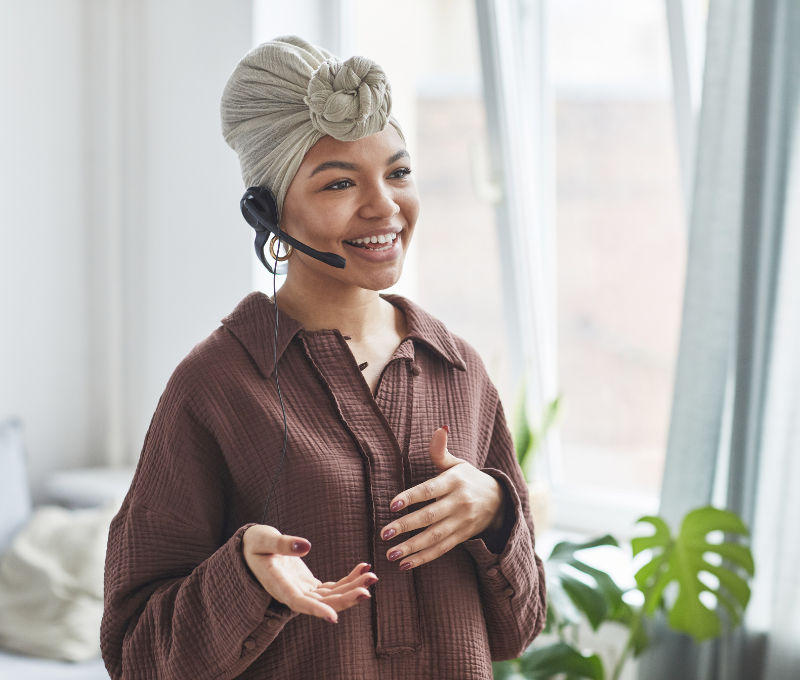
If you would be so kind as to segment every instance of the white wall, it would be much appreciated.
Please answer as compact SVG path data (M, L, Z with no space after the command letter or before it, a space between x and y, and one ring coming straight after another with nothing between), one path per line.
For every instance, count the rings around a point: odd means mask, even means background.
M26 427L31 474L35 489L50 470L102 463L113 453L118 463L134 462L155 405L174 366L251 288L251 248L249 231L237 210L242 188L236 157L221 139L218 102L227 76L252 43L251 3L246 0L128 0L3 0L0 9L0 418L20 416Z
M75 0L28 0L0 4L0 249L0 419L13 414L25 419L33 475L39 477L51 460L67 467L87 459L88 419L85 270L86 258L83 206L81 3Z

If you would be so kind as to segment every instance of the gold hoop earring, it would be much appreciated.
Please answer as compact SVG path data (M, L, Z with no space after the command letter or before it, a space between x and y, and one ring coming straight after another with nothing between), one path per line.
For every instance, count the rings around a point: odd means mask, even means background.
M275 252L274 247L277 240L277 236L273 236L269 243L269 250L273 260L281 262L288 260L294 251L294 248L290 245L283 243L284 247L288 249L285 255L279 257Z

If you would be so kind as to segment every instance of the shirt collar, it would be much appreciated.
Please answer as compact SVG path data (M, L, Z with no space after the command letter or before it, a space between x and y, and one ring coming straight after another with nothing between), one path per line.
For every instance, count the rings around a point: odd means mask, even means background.
M270 376L274 368L274 337L275 307L271 298L260 292L253 292L244 298L230 314L222 320L223 327L233 334L242 344L265 377ZM443 359L463 372L467 368L451 335L443 323L406 298L398 295L382 294L383 298L404 311L407 321L407 337L422 343ZM280 357L296 334L304 329L303 325L281 310L278 319L277 357Z

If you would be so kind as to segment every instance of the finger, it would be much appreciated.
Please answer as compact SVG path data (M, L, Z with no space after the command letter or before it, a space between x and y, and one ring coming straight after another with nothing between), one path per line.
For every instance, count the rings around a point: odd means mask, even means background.
M460 480L446 471L430 479L397 495L390 503L390 511L395 512L416 503L435 499L448 493L455 489Z
M372 565L368 563L359 563L348 575L336 582L329 582L321 583L319 586L332 589L341 584L351 582L370 571Z
M310 596L311 591L306 591L294 583L283 580L276 599L285 604L293 611L325 619L334 623L338 621L338 617L335 610L327 604L321 599L314 598Z
M317 600L309 595L301 593L291 599L286 603L292 611L313 616L324 619L332 623L338 622L338 610L332 607L321 599Z
M348 592L339 594L334 594L323 598L322 602L338 612L351 607L363 601L370 599L371 595L365 588L356 588Z
M281 534L276 528L266 525L254 525L245 532L252 539L250 543L252 551L257 554L278 554L292 556L298 556L307 554L311 547L310 541L301 537Z
M367 563L359 563L347 576L337 582L337 585L346 582L352 582L367 573L371 570L371 564Z
M429 445L429 454L431 459L441 473L457 464L465 462L449 453L447 449L447 442L449 430L449 426L443 426L435 431Z
M340 594L348 592L354 588L368 588L373 585L378 581L378 577L373 572L368 572L354 581L341 584L341 585L330 587L321 586L315 590L324 595Z
M466 536L461 536L457 533L452 533L443 540L431 546L417 552L402 560L398 567L401 571L405 571L416 568L428 562L430 562L440 557L470 537Z
M405 558L427 549L446 542L457 532L461 522L451 516L430 526L424 531L412 537L407 541L387 550L387 559L398 562Z
M429 526L453 514L454 510L454 504L446 495L437 501L397 519L386 526L381 533L382 540L387 540L413 530Z

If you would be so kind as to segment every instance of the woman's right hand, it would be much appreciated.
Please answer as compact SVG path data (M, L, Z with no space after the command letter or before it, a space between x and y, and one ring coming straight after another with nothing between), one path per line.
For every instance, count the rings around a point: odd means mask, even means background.
M347 576L336 582L322 582L315 578L301 558L309 552L311 545L306 539L283 535L275 528L267 525L253 525L243 533L243 552L248 567L267 592L275 599L297 612L319 617L331 623L339 621L337 613L369 598L370 594L367 588L379 579L370 570L370 564L359 563Z

